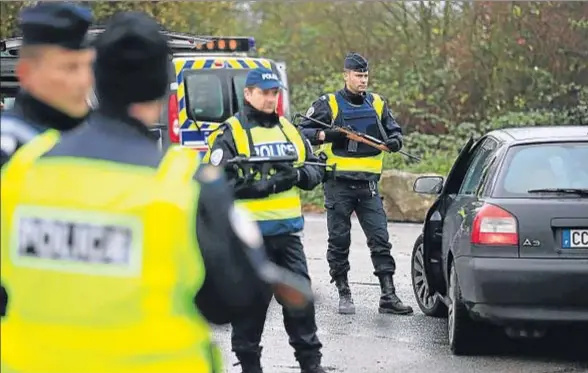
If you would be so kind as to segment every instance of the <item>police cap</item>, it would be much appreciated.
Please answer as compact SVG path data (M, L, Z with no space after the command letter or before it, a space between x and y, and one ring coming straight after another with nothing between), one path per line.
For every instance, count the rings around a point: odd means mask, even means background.
M88 47L85 37L88 29L93 20L92 13L89 8L79 6L74 4L61 2L40 2L34 6L23 9L19 16L19 25L22 30L23 36L23 45L54 45L73 50L83 49Z
M95 43L96 53L95 70L96 88L101 104L105 102L115 106L125 107L132 103L147 102L162 98L167 91L169 75L168 70L169 59L167 39L160 31L160 25L152 18L142 12L122 12L114 15L106 26L105 30L97 39Z
M367 59L360 55L359 53L351 52L345 58L344 65L344 69L357 72L368 72L369 68Z
M264 67L260 68L262 67L250 70L247 75L245 85L248 87L257 87L263 90L266 90L278 88L285 88L276 73L275 73L270 69Z

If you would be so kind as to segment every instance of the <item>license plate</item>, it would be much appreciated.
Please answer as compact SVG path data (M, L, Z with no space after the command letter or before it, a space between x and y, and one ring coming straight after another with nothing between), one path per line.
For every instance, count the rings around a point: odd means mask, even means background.
M588 249L588 229L566 229L562 231L562 247L566 249Z

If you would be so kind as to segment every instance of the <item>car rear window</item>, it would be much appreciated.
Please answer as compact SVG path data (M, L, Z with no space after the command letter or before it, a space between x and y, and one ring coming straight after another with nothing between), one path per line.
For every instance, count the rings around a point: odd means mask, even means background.
M514 146L509 150L498 181L497 187L493 193L494 197L526 197L531 196L540 198L546 195L529 194L527 190L550 188L588 188L588 142L570 142L566 143L557 143L524 145Z

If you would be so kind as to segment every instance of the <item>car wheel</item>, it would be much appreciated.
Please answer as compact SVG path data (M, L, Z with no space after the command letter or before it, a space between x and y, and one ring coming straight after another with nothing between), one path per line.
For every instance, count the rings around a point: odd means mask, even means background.
M467 309L463 303L455 266L451 262L450 269L450 277L448 295L450 299L450 304L448 308L448 336L450 348L454 355L470 355L476 353L479 346L476 342L485 339L478 335L478 325L469 315Z
M443 317L447 316L447 308L440 298L436 297L434 292L429 286L426 275L426 269L424 263L424 239L422 233L417 239L414 245L411 260L411 273L413 289L418 306L425 315L433 317Z

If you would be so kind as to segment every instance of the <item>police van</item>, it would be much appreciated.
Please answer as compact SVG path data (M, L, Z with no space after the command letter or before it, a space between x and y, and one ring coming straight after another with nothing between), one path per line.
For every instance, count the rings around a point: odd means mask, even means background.
M160 130L163 149L172 144L177 144L195 149L203 154L208 148L208 140L216 137L218 126L239 111L243 102L243 93L246 76L249 70L259 67L269 68L277 74L285 87L288 86L285 63L257 56L255 39L251 37L229 37L201 36L165 31L160 31L168 37L171 54L169 70L170 78L170 87L164 110L158 126ZM16 60L21 42L21 38L2 40L2 84L5 85L4 60ZM290 118L289 99L287 88L280 93L277 110L279 115ZM15 91L7 88L18 84L13 71L6 73L12 76L6 76L7 97L14 97ZM93 27L87 32L92 39L105 30L103 27ZM93 93L88 97L94 107L100 104Z
M242 108L246 76L249 70L259 67L269 68L277 74L284 86L288 86L285 63L265 58L257 57L255 51L255 40L251 37L232 37L228 38L202 37L195 38L189 35L173 34L170 42L173 52L171 73L175 80L171 82L167 108L167 128L170 141L201 151L206 151L209 138L213 139L220 124L238 112ZM279 115L290 118L288 90L282 90L279 96L277 110Z

